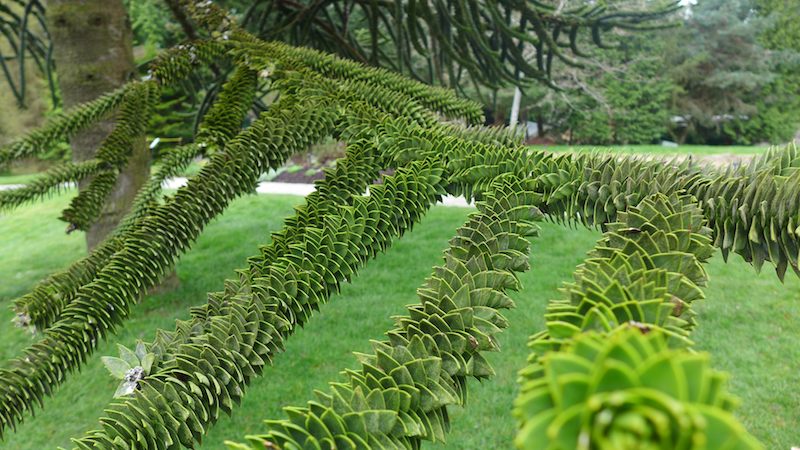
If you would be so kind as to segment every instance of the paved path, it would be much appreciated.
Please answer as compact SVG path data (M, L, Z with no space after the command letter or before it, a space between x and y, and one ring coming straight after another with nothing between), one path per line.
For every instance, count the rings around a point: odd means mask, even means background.
M314 185L310 184L275 182L262 182L257 186L256 191L261 194L276 194L305 196L314 191ZM445 206L460 207L472 207L463 197L445 196L442 200L441 204ZM187 183L187 178L179 177L165 181L163 187L167 189L177 189ZM0 185L0 191L22 187L25 185Z
M257 186L256 191L261 194L277 194L305 196L313 192L315 187L313 184L274 182L262 182ZM447 195L443 198L441 204L445 206L462 207L472 207L463 197L455 197ZM174 178L165 182L164 187L168 189L176 189L186 184L187 178Z

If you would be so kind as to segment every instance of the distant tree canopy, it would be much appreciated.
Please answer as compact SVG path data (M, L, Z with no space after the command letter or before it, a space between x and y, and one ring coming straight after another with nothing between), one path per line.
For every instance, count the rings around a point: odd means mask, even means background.
M617 50L596 53L592 63L581 69L560 64L553 75L554 82L564 89L555 92L537 87L527 88L525 102L528 120L535 120L551 139L587 144L651 143L663 138L689 143L726 144L781 143L791 139L800 126L800 55L799 45L800 2L781 0L702 0L690 8L678 28L626 35Z
M540 88L530 88L526 90L531 96L528 108L528 119L539 123L539 131L551 138L562 139L570 143L603 145L648 143L659 140L666 131L670 112L666 106L678 89L669 77L666 64L661 56L665 47L662 34L644 33L640 35L628 36L622 48L607 51L597 57L597 63L588 68L561 67L556 83L566 87L559 91Z
M769 49L782 50L800 51L800 23L797 19L800 14L800 3L790 0L755 0L755 5L758 11L763 15L770 17L770 22L765 32L760 38Z
M778 140L785 139L798 131L800 127L800 61L800 2L788 0L756 0L757 11L769 18L769 23L759 38L763 45L776 55L776 76L769 89L764 112L759 114L756 131L760 131L763 136L777 136Z
M686 126L679 132L681 139L700 140L715 142L751 143L766 140L785 140L792 137L797 126L796 106L781 98L780 66L784 56L763 46L762 41L774 31L769 28L774 19L768 15L757 14L752 0L704 0L692 8L692 14L686 23L685 31L673 45L668 60L672 66L672 77L681 89L681 95L677 96L673 107L675 112L684 117Z

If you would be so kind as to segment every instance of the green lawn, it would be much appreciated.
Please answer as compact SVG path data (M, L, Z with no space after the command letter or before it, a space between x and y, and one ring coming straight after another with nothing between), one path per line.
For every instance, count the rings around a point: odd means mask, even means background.
M678 147L668 147L657 145L635 145L613 146L578 146L560 145L544 146L536 145L530 147L539 149L542 148L556 152L577 152L597 150L628 154L646 154L670 156L675 155L689 155L700 156L723 155L735 155L739 156L748 155L756 155L761 153L770 147L754 146L718 146L696 145L682 145Z
M350 352L370 350L369 339L378 339L392 324L391 316L405 313L403 306L416 301L414 291L440 257L456 227L464 221L469 209L438 207L387 252L371 263L303 329L289 340L287 350L251 387L242 405L231 418L224 418L209 432L202 449L220 449L224 439L237 439L260 430L262 418L281 418L280 405L302 404L330 380L337 380L339 370L357 365ZM800 443L800 283L793 277L782 286L768 269L758 276L737 258L726 264L718 257L710 263L711 281L707 300L696 308L701 326L694 336L699 348L713 351L715 366L732 372L732 389L744 399L738 415L769 449L787 449ZM447 444L426 446L439 449L508 449L515 430L509 407L516 392L516 371L525 363L527 336L541 328L544 305L554 296L561 281L567 279L599 234L585 229L571 230L545 223L541 235L532 245L532 270L520 278L526 290L513 294L518 308L507 313L511 326L501 337L502 352L490 355L498 376L486 383L472 382L468 408L452 410L453 429ZM221 289L223 279L230 276L279 225L301 198L278 196L249 196L236 201L224 216L213 222L177 267L182 286L172 293L146 298L114 340L132 346L138 338L151 340L157 327L172 328L175 318L187 318L189 307L203 302L207 291ZM55 219L69 197L61 196L0 216L0 278L0 302L6 303L32 286L37 279L79 257L84 239L77 233L66 237L63 223ZM69 438L96 426L98 416L117 386L99 362L99 356L117 354L111 343L104 343L81 372L73 374L54 398L46 400L44 409L0 443L1 449L26 450L69 446ZM0 307L0 356L4 360L13 356L32 341L32 337L11 326L12 311Z
M23 173L19 174L15 173L12 174L8 173L3 173L0 177L0 185L4 185L25 184L30 182L37 178L40 173Z

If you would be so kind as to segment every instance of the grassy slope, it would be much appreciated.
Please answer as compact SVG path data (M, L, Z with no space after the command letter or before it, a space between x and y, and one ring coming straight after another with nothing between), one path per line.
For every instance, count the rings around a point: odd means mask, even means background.
M392 325L391 316L404 313L403 305L416 301L414 290L438 261L454 229L464 221L468 209L435 208L420 225L369 266L302 330L289 340L287 354L276 357L276 364L254 383L241 407L230 418L224 417L208 434L202 449L221 449L224 439L235 439L260 430L262 418L279 418L281 405L302 404L344 368L356 366L350 351L368 351L368 339L377 339ZM737 259L725 266L719 257L711 263L707 302L697 308L701 325L695 336L699 347L713 352L715 366L733 372L732 389L744 399L739 415L769 449L800 444L800 345L800 284L794 278L782 286L768 270L758 276ZM544 304L555 295L561 281L567 279L599 234L584 229L570 230L545 223L542 234L532 245L533 270L521 276L525 291L513 294L519 308L507 314L512 327L500 337L503 352L490 355L498 377L484 384L472 383L468 408L452 410L453 429L447 444L427 447L443 449L509 448L514 429L509 407L516 391L516 371L525 363L527 336L541 327ZM174 319L186 317L189 306L202 302L207 291L219 289L224 278L229 277L270 233L301 199L297 197L251 196L236 201L225 215L213 223L177 267L182 286L175 292L145 299L113 342L133 345L136 339L150 340L156 327L172 328ZM63 236L63 224L55 219L68 198L62 196L0 216L0 280L0 303L6 303L27 290L38 278L78 257L82 247L82 235ZM46 400L46 408L0 444L0 449L27 450L69 445L68 438L96 426L98 414L111 398L116 384L99 364L99 356L116 354L112 344L104 343L80 374L74 374L54 398ZM0 306L0 357L4 360L17 354L32 339L9 324L13 313Z

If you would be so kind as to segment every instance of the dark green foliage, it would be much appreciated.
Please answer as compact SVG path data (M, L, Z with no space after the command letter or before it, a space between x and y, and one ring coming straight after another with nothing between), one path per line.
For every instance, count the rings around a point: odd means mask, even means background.
M103 162L104 170L93 177L86 188L85 186L62 213L61 220L70 224L70 229L88 230L99 216L107 198L116 183L118 174L124 167L142 135L153 112L153 108L159 93L158 85L153 82L133 83L122 101L117 119L118 123L97 150L95 158Z
M134 45L143 47L147 56L152 57L155 52L162 48L176 27L171 21L171 14L165 2L156 0L123 0L128 12L134 37Z
M613 72L602 77L597 83L607 104L603 105L591 100L574 115L571 126L573 143L598 144L631 144L656 142L667 133L669 120L669 111L666 107L675 90L675 86L662 76L664 69L658 61L648 60L628 64L622 72Z
M112 170L104 170L93 176L89 185L78 194L72 201L68 207L64 210L60 219L68 223L68 231L71 232L75 230L88 231L92 223L99 217L106 200L117 181L117 174Z
M87 256L78 260L63 271L53 274L33 288L31 292L15 300L14 306L21 321L40 330L48 328L60 313L63 308L73 300L78 289L93 280L99 270L105 265L109 257L121 249L127 236L157 203L163 182L181 172L200 152L197 146L176 147L161 159L161 166L155 174L142 188L137 195L129 213L124 217L112 236L107 239Z
M48 292L45 296L37 296L42 300L33 307L26 307L28 301L17 303L17 308L41 328L52 321L64 305L70 301L79 286L91 280L80 277L82 283L69 286L61 286L68 289L69 294ZM456 98L452 93L442 90L427 91L418 87L412 82L407 82L401 78L390 76L389 80L383 81L385 85L395 87L404 92L410 92L424 103L433 104L449 110L468 111L473 114L478 110L473 104ZM216 113L213 107L201 128L207 134L212 133L218 136L225 136L240 128L240 124L233 112ZM244 88L242 84L237 82L231 85L227 91L236 94L230 97L222 96L219 100L236 108L240 114L246 110L240 106L243 100L253 96L232 88ZM378 94L369 99L390 108L395 104L415 103L407 97L396 97L400 94L382 90ZM353 76L361 79L380 78L380 72L361 69L357 66L349 66L343 62L343 67L348 67ZM342 91L356 97L364 95L363 89L357 89L361 84L343 86ZM174 64L181 65L183 58L162 58L161 63L165 65ZM93 275L99 267L93 267L87 271L81 268L80 273ZM496 132L491 135L493 139L507 139L502 133ZM431 114L420 113L426 122L433 120ZM248 76L252 76L252 71L244 69L240 72ZM105 261L107 256L97 257L97 261ZM46 308L46 312L40 315L39 308ZM231 126L230 131L225 131L224 126ZM44 299L50 299L50 305L45 306L48 302ZM105 247L101 254L111 248ZM140 208L134 207L134 213ZM323 79L317 82L324 84Z
M669 105L678 88L669 76L669 66L664 58L666 38L681 31L670 29L625 36L619 49L606 51L595 56L596 63L582 69L563 67L554 73L554 79L563 89L559 92L535 86L525 89L524 104L527 110L527 119L540 125L539 135L567 141L571 144L602 145L615 144L643 144L657 141L668 133L670 114Z
M800 128L800 98L797 94L800 90L800 25L797 19L800 15L800 3L782 0L754 0L759 15L767 17L768 23L759 36L759 40L763 47L774 54L776 60L775 77L763 94L758 104L759 112L746 126L746 134L756 139L767 139L773 142L791 140Z
M674 100L672 112L685 118L685 123L677 125L673 133L679 142L731 143L784 142L792 137L797 126L798 103L790 97L796 97L796 91L784 91L783 86L787 79L780 80L780 64L796 73L797 51L781 53L769 51L762 43L762 35L769 39L769 19L758 12L754 0L705 0L692 7L692 15L687 20L683 32L673 34L666 60L672 67L672 78L681 90Z
M703 205L705 214L714 233L714 244L721 249L725 258L731 252L739 254L758 269L767 261L773 261L780 279L790 266L799 275L798 252L800 245L800 218L797 206L800 190L800 161L796 144L768 152L750 165L720 173L684 162L651 161L600 154L577 154L557 155L541 153L528 153L523 149L476 147L476 153L463 160L453 162L460 169L453 175L466 184L479 188L483 179L510 171L536 177L547 200L541 209L554 220L598 226L615 221L617 212L635 204L648 195L659 193L671 194L685 191L695 196Z
M624 36L621 48L593 56L595 63L581 70L563 66L556 69L552 79L565 90L558 93L535 85L526 90L527 117L542 125L547 136L572 143L592 145L649 143L669 135L677 142L754 144L763 142L780 143L791 141L800 126L799 78L800 48L793 23L800 14L799 6L780 0L706 0L690 7L692 13L684 18L682 27Z
M68 182L75 182L94 177L88 188L82 191L64 213L63 217L72 227L84 230L96 219L108 193L116 181L117 174L126 164L135 140L143 133L158 93L155 82L131 83L113 93L81 106L51 121L41 129L2 150L10 160L44 151L58 144L86 126L104 117L111 108L120 108L117 119L120 123L105 140L97 152L96 158L83 163L70 163L55 167L29 186L4 193L0 198L0 206L13 207L35 197L44 195Z
M189 75L200 67L210 64L223 55L226 46L222 43L214 40L205 40L201 41L191 41L166 50L153 61L148 73L147 77L154 80L163 85L168 85L180 80L186 79Z
M179 86L164 86L162 90L161 99L155 106L155 112L150 121L150 125L147 133L148 137L158 138L160 142L168 145L157 145L154 149L153 156L156 161L161 157L161 150L172 146L168 144L176 142L180 145L194 141L194 128L196 116L192 111L196 108L196 102L194 98L186 93Z
M357 63L308 49L290 47L282 43L254 41L251 45L259 52L252 57L260 59L268 71L272 60L279 59L288 69L309 68L326 77L360 83L363 89L376 90L382 88L395 92L387 92L394 96L402 95L410 97L421 105L430 110L438 111L452 118L463 118L474 124L482 122L482 110L479 105L469 100L458 98L454 92L446 89L427 86L391 72L365 67ZM387 103L395 103L390 100L377 97L370 97L369 101L381 101ZM418 111L405 111L404 117L427 113ZM429 123L433 118L414 117ZM395 107L408 107L408 105L394 104Z
M552 85L552 67L559 65L581 66L592 59L589 50L593 48L610 49L625 41L620 36L631 31L668 26L665 19L680 9L677 1L667 0L636 7L609 2L595 5L559 6L533 0L490 2L465 0L395 2L360 0L344 4L338 2L284 1L263 0L248 2L228 0L220 2L241 14L228 20L240 20L243 26L265 40L279 40L294 45L308 46L373 65L388 68L425 82L459 88L463 92L467 84L493 87L508 84L543 82ZM28 53L47 76L55 103L56 95L53 80L52 44L43 19L45 11L41 1L12 0L12 7L0 8L0 38L8 41L13 54L9 59L22 59ZM126 2L133 27L135 44L143 46L148 60L158 48L173 46L179 35L177 21L189 40L195 40L199 32L179 9L180 1L139 0ZM12 74L1 57L5 77L22 104L27 73ZM219 76L219 65L211 70ZM206 94L215 92L213 86ZM196 111L202 115L203 107Z
M571 115L569 122L568 120L569 128L573 130L569 143L598 145L611 144L613 140L614 131L610 122L610 112L603 109L600 105L594 104L594 108L587 106L584 110L583 108Z
M239 135L223 154L216 155L198 176L166 203L150 212L126 240L122 249L114 254L91 282L78 290L73 301L62 311L60 319L44 333L44 337L25 352L26 356L15 361L0 372L0 394L3 400L0 418L3 428L11 426L46 395L72 370L79 366L101 338L120 324L130 308L149 287L156 285L160 278L171 266L175 257L201 232L204 225L221 211L232 198L252 190L260 173L268 167L277 168L291 152L303 148L327 132L336 114L320 100L313 102L313 93L302 91L304 108L300 110L290 96L284 97L281 101L286 107L277 106ZM142 256L153 253L159 256L153 260ZM89 331L84 327L87 323L94 324Z
M795 20L800 14L800 5L794 2L783 0L754 0L755 7L760 14L771 19L767 28L759 40L765 43L767 48L778 50L787 50L800 51L800 24Z
M421 163L399 170L395 176L384 178L383 185L372 185L370 198L358 197L352 186L342 185L359 173L332 173L334 182L322 184L308 206L317 210L310 213L319 227L308 226L298 233L292 233L290 228L271 246L263 250L261 256L251 259L249 271L241 271L239 280L228 280L225 292L210 295L208 305L194 310L192 322L179 324L175 332L159 334L151 347L158 356L155 374L142 383L141 394L107 411L108 417L101 419L103 430L91 433L76 444L81 448L124 448L126 443L144 448L169 448L190 447L201 438L207 426L217 420L220 410L228 413L240 400L246 386L283 346L282 342L337 290L340 280L351 278L359 266L390 245L391 238L400 234L418 219L437 198L440 177L430 163ZM358 157L369 156L370 147L356 149L353 168L364 168ZM366 165L366 173L374 176L375 170ZM164 425L154 428L141 426L146 423ZM346 204L335 204L340 195ZM335 206L338 213L325 211Z
M268 167L276 167L285 159L275 141L267 147L259 140L269 130L284 142L291 142L294 149L301 148L309 142L309 132L324 135L333 124L330 114L335 114L323 101L325 92L303 86L302 78L284 81L285 95L278 104L273 105L268 114L255 122L233 142L234 150L227 147L225 153L216 155L197 178L165 205L154 209L125 240L122 249L116 252L95 275L93 282L77 290L71 303L64 308L60 318L45 334L45 340L31 348L27 358L17 363L18 368L6 372L6 380L15 379L15 374L35 370L37 375L24 378L27 399L15 396L7 397L7 405L16 404L24 408L30 408L32 398L39 398L47 392L36 377L61 377L64 370L73 367L83 359L82 355L69 356L79 341L81 353L91 351L97 338L101 337L125 316L129 307L147 287L154 285L160 276L170 265L175 254L189 243L207 221L218 213L231 196L249 191L260 173ZM187 59L179 55L165 60L156 73L183 73ZM156 266L136 256L150 252L146 249L158 250L161 255ZM446 98L439 94L431 96L423 90L416 89L415 94L423 99L430 98L447 107ZM101 325L88 335L81 324L87 320ZM4 415L4 423L12 424L22 409L15 408L16 412ZM392 106L397 97L376 99L377 103ZM190 200L204 205L202 211L189 207ZM132 284L125 273L144 277ZM402 91L414 86L398 82ZM60 349L50 349L51 342L59 342ZM296 98L302 98L302 105L291 106ZM214 188L215 184L221 187L227 185L234 190ZM316 97L322 101L317 105L311 99ZM419 118L425 122L430 120L424 114ZM167 234L179 241L167 240ZM286 111L279 104L290 105ZM296 129L294 138L289 132ZM16 378L15 385L24 379Z
M74 180L87 178L100 172L106 167L105 163L97 159L93 159L78 163L68 163L56 166L52 168L34 181L21 188L0 191L0 206L5 209L10 209L46 196L62 188Z
M249 68L239 66L229 81L224 85L219 97L204 117L204 122L198 129L196 140L204 145L212 145L218 149L223 149L225 143L235 136L241 129L246 115L254 101L257 84L257 72Z
M263 343L270 349L269 353L259 355L263 360L270 361L272 353L281 347L279 337L287 337L297 325L302 325L315 307L316 301L324 301L341 279L349 279L352 269L344 270L347 266L374 255L376 251L385 249L390 243L390 237L399 233L413 223L417 214L412 211L426 209L435 199L429 196L442 192L441 169L432 160L418 161L402 157L403 144L391 139L403 128L397 128L402 122L379 122L386 114L365 105L356 99L353 104L356 114L347 114L343 123L346 127L338 132L356 142L348 150L348 157L337 165L319 185L317 193L310 195L306 207L298 209L297 217L287 219L287 228L273 235L273 243L262 250L262 255L250 259L250 274L236 283L230 282L221 298L210 297L209 306L195 310L193 322L180 325L174 334L159 336L153 345L157 353L164 355L158 359L185 361L188 357L197 368L208 364L209 353L199 359L196 354L199 350L187 345L193 342L204 342L205 337L198 341L186 333L196 333L201 325L207 329L222 319L216 305L234 301L238 296L252 304L260 302L269 305L278 299L283 299L280 304L292 305L292 298L314 299L316 295L321 295L320 300L303 300L289 312L278 309L279 316L285 317L274 333L255 339L269 339ZM338 223L334 219L342 214L342 209L352 205L357 206L361 203L352 197L362 192L367 183L378 175L379 168L408 162L413 168L433 164L432 175L426 175L424 170L420 176L397 182L397 189L393 177L384 180L384 184L372 186L367 207L380 200L386 187L387 196L399 190L409 183L417 185L405 197L406 207L413 215L409 218L403 218L403 208L384 208L389 214L370 214L377 222L369 220L348 235L355 237L359 235L365 246L372 240L375 247L371 250L358 251L355 259L319 247L327 242L336 242L336 238L325 239L329 224ZM95 443L110 441L118 437L124 441L132 439L132 430L139 430L138 422L129 420L129 411L150 411L154 413L180 416L182 410L172 411L157 406L175 389L179 391L187 389L160 385L152 390L144 389L141 396L117 406L108 418L102 420L104 431L91 434L81 443L87 445L101 445ZM211 414L198 398L193 414L198 417L188 434L186 430L167 426L152 440L147 441L148 448L170 448L171 443L182 442L187 445L186 439L199 439L206 421L215 422L218 411L216 407ZM301 253L308 260L315 260L316 276L303 275L300 281L291 282L293 273L304 274L304 265L299 266L301 259L289 256L303 249L295 243L304 239L314 239L316 251L305 250ZM229 412L232 404L226 404L224 399L230 395L235 401L238 388L230 387L224 397L213 404L221 406L223 411ZM316 278L334 284L323 290L321 294L313 294ZM361 86L343 83L342 95L359 98L361 94L348 88ZM425 192L425 183L431 183L437 180L422 198L409 197L411 192L420 191ZM336 244L335 249L353 251L358 250L358 244ZM169 365L162 371L156 373L176 378L174 367ZM239 348L240 344L234 342L226 344L217 343L213 348ZM256 374L260 372L260 364L253 369L238 368L237 372ZM425 153L430 157L441 157L450 153L444 148L442 153L435 152ZM505 139L501 133L492 133L487 136L490 140ZM290 261L289 269L283 269L273 261ZM346 235L334 228L330 232L340 240ZM310 292L303 295L297 290L309 283ZM160 423L174 423L169 418L164 417L155 420ZM287 299L285 294L277 295L288 289L295 296ZM373 148L372 139L380 139L380 148ZM383 97L375 104L386 104L391 98ZM249 286L233 287L252 279ZM405 126L420 127L413 120ZM398 174L403 176L409 169L401 168ZM252 293L253 298L248 300L249 296L241 297L244 293ZM345 272L329 272L337 267ZM247 385L249 377L238 381ZM320 232L313 231L315 226L322 227ZM275 283L292 287L278 288ZM327 261L318 258L330 254ZM382 223L397 214L401 216ZM467 136L475 131L465 130ZM214 331L220 336L229 334ZM264 318L271 323L275 319ZM225 369L225 373L231 373L231 369ZM212 358L210 363L217 364ZM196 373L196 369L188 372ZM369 238L372 233L375 237Z

